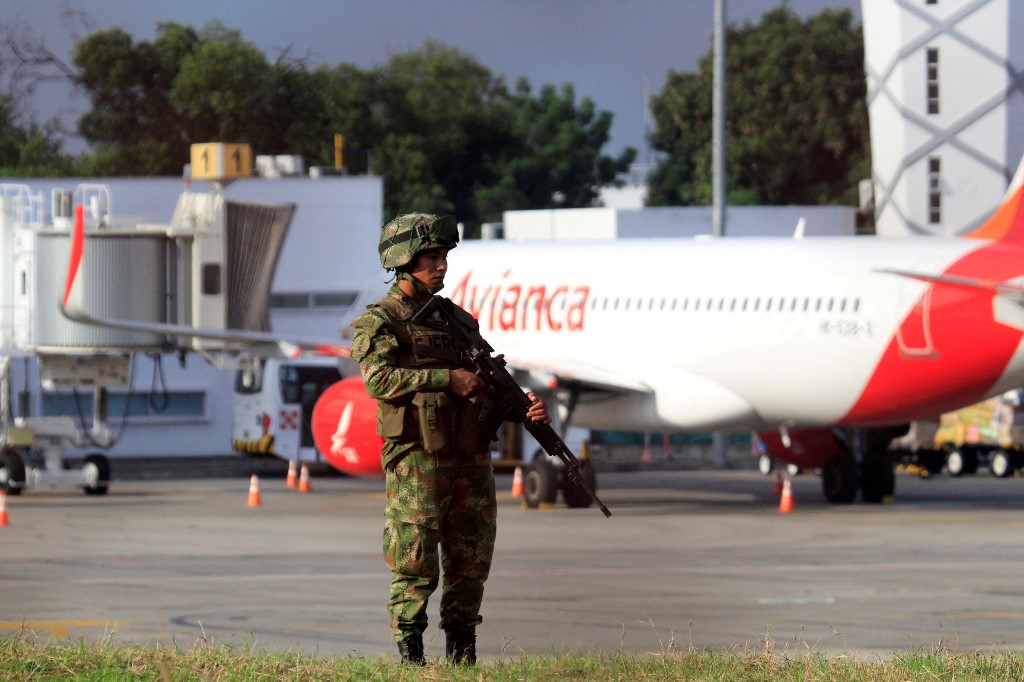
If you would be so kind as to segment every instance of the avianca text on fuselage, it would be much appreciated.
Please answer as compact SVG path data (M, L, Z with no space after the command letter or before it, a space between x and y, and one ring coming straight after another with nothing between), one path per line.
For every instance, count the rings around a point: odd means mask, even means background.
M473 280L474 271L470 270L459 280L451 294L451 299L474 316L484 329L507 331L531 331L580 332L585 328L587 306L590 295L590 286L563 284L555 285L522 283L510 278L511 270L505 270L498 282L484 285Z

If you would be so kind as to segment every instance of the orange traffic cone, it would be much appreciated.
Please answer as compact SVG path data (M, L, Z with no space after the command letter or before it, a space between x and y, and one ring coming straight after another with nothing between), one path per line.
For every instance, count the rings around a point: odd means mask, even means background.
M5 527L9 525L8 515L6 509L6 494L4 491L0 491L0 527Z
M777 496L781 495L783 491L783 480L781 472L776 472L776 478L772 488L772 493Z
M296 488L298 484L297 481L296 460L290 460L287 474L286 485L289 488Z
M248 506L253 507L262 505L259 487L258 476L254 473L251 477L248 498Z
M305 463L301 468L298 490L301 493L307 493L311 492L308 467Z
M779 511L784 513L793 511L794 507L791 486L791 481L788 475L785 479L781 496Z
M512 487L512 491L511 493L513 498L519 498L523 497L523 475L521 466L517 466L514 472Z

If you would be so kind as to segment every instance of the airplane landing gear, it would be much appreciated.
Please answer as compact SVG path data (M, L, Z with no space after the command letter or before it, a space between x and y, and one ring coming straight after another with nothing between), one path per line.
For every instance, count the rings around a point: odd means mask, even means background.
M850 504L855 500L858 486L856 463L852 455L844 454L826 461L822 471L822 481L824 493L829 502L836 504Z
M848 432L834 431L835 438L845 452L828 460L822 468L822 481L824 494L830 502L838 504L850 504L856 499L857 492L860 488L862 501L866 503L881 503L894 494L895 482L893 467L887 448L895 429L857 429Z
M559 477L556 467L545 459L535 459L525 470L523 478L523 492L525 505L530 508L537 508L542 504L554 504L557 498Z
M892 463L884 451L880 452L868 453L862 465L861 486L862 501L869 503L880 503L893 495L895 487L895 479Z

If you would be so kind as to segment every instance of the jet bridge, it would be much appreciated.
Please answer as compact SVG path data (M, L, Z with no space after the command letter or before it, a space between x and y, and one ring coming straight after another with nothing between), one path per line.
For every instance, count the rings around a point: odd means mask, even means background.
M115 442L107 417L109 390L131 391L132 359L136 354L199 353L219 366L230 366L244 349L240 342L161 333L160 329L126 329L75 322L61 312L74 249L75 220L84 227L83 251L76 280L83 307L98 319L176 325L215 330L269 331L269 293L278 257L296 206L227 201L219 183L212 183L210 192L183 191L168 225L118 220L109 187L87 183L72 190L54 189L48 198L24 185L0 184L0 489L14 495L31 486L80 485L87 494L105 494L110 480L110 462L102 452ZM14 401L12 362L19 357L36 361L43 390L92 390L93 415L72 417L29 414L28 400ZM85 455L82 468L67 470L63 460L67 449L98 449Z

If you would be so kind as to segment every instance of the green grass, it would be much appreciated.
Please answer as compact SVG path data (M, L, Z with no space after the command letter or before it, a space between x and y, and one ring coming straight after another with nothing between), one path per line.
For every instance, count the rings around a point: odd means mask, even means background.
M955 681L1024 680L1024 653L995 654L938 652L922 650L892 655L889 659L868 661L845 655L826 656L808 652L786 655L763 652L738 653L724 650L682 650L642 655L620 653L524 655L473 666L455 668L435 659L421 668L400 665L394 658L323 657L298 653L280 653L198 645L189 649L138 646L108 642L96 644L66 641L43 643L24 633L0 640L0 679L11 682L50 680L100 681L104 682L150 680L160 682L191 680L231 681L324 680L436 681L446 682L450 680L512 682L543 680L642 682L723 680L754 681L778 680L840 682L858 680L902 682L910 680Z

